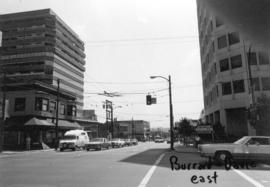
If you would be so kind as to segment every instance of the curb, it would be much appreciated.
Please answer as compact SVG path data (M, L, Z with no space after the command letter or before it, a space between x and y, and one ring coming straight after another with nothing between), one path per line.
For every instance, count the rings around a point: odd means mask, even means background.
M0 157L2 155L7 155L22 154L28 153L32 153L47 152L56 150L54 149L41 149L43 150L38 150L24 151L2 151L4 152L0 153Z

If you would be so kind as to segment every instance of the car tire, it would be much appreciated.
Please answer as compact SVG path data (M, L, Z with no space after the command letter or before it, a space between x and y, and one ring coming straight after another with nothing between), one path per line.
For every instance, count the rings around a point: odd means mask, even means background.
M232 157L230 153L226 151L220 151L215 154L215 158L214 158L217 165L221 165L224 164L226 159L232 159Z
M60 152L63 152L64 149L60 148Z
M76 150L75 146L73 149L72 147L72 151L75 151Z

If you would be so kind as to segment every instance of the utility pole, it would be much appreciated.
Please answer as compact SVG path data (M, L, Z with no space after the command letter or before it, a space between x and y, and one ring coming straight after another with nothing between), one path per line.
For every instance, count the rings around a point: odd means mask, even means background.
M170 146L171 150L174 150L174 140L173 125L173 110L172 101L171 86L171 77L169 74L169 81L168 79L169 83L169 95L170 111L170 137L171 141L170 142Z
M55 132L55 140L56 138L55 146L55 150L57 150L58 146L58 140L59 142L58 138L59 140L58 135L58 127L59 113L58 115L59 111L59 103L60 87L60 79L57 79L57 96L56 111L56 117Z
M134 121L132 116L132 137L134 140Z
M4 142L4 134L5 118L6 118L5 114L6 110L5 112L6 106L6 74L3 69L2 67L3 73L3 82L2 93L3 91L2 96L3 96L2 101L2 124L0 126L0 154L3 150Z
M114 138L114 127L113 114L113 107L111 103L111 128L112 138Z

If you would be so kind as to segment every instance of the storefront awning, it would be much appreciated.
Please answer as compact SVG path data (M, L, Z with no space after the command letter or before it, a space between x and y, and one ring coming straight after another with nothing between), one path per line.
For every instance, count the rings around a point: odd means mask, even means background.
M73 122L65 120L59 120L58 123L59 128L72 129L82 129L82 128L77 122Z
M44 126L53 127L54 125L55 124L48 122L50 121L38 119L34 117L35 118L32 118L23 125L28 126Z

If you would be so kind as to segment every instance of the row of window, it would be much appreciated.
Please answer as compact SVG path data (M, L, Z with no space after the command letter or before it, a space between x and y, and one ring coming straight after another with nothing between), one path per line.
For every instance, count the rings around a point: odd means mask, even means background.
M229 70L232 69L240 68L243 66L242 63L243 59L241 54L233 56L232 56L229 58L225 58L220 60L219 63L219 68L220 72L224 72ZM247 53L247 57L250 64L251 65L265 65L269 64L269 57L267 53L263 52L255 53L257 52L250 52L252 53ZM205 80L204 81L204 86L207 88L212 81L215 80L215 76L217 73L218 72L216 63L215 62L210 71L207 75Z
M53 113L56 111L56 102L54 101L50 101L49 99L38 97L36 97L35 102L35 111L43 111ZM62 103L60 103L59 108L59 114L64 115L72 116L76 116L76 106L74 105L66 105ZM25 111L26 107L26 98L15 98L15 100L14 111L18 112L19 111Z
M221 83L221 87L222 89L221 91L222 95L229 95L233 93L236 94L245 92L246 89L245 88L244 80L234 80L236 81L225 82ZM262 78L257 77L256 78L252 78L251 82L253 87L254 91L259 91L261 90L266 91L270 91L270 77L260 77ZM217 84L209 93L205 98L205 102L208 107L213 101L214 103L219 96L219 90Z

